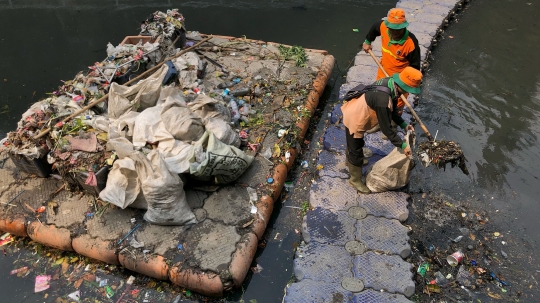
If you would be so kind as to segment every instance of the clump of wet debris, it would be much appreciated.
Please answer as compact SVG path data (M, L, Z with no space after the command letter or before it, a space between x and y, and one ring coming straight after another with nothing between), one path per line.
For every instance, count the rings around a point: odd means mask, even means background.
M537 278L538 272L524 272L532 262L531 256L523 252L523 239L494 229L484 210L474 210L468 207L467 201L456 201L446 195L412 194L412 205L413 211L409 219L412 254L408 261L414 265L416 289L415 295L409 299L415 302L490 302L497 300L504 302L525 302L530 296L529 290L538 287Z
M426 141L419 144L418 149L418 153L420 156L422 161L426 167L432 164L439 168L446 169L446 165L450 163L452 168L458 166L464 174L469 175L469 172L466 166L466 159L459 144L453 141L448 141L442 140L438 141L432 140L434 141Z

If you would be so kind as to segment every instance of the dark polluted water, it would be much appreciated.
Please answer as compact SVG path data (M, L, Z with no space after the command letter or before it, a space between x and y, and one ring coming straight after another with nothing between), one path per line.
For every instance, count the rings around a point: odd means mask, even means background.
M345 70L358 51L368 29L374 21L384 16L395 1L312 1L256 1L214 0L181 2L169 1L116 0L84 1L27 1L7 0L0 2L0 27L5 29L0 40L0 96L0 137L14 129L22 113L32 104L56 89L61 84L60 80L69 80L79 71L104 58L107 43L118 44L125 36L137 34L139 23L154 11L176 8L185 15L187 29L210 34L235 36L326 50L336 57L336 65L322 102L336 100L336 90L342 82ZM90 282L94 275L109 286L112 293L124 285L130 275L136 276L135 287L124 295L124 302L174 302L180 289L171 288L170 284L157 282L116 267L75 268L79 261L76 255L48 251L36 244L28 242L22 250L12 247L6 250L6 256L0 254L0 283L2 291L0 302L72 302L68 295L75 291L77 283L85 302L118 302L118 293L109 300L104 288ZM294 249L300 240L301 213L298 209L309 197L309 178L303 171L297 170L291 175L296 187L275 210L267 232L256 256L256 262L263 270L250 274L243 287L222 300L234 302L281 302L286 284L291 280ZM46 274L56 278L47 291L34 293L34 276ZM321 133L321 124L314 123L312 145L317 142ZM10 271L25 266L33 270L26 276L24 271L10 275ZM315 158L317 154L309 154L309 162ZM184 291L182 299L188 295Z
M533 18L526 18L540 13L540 4L532 1L497 1L477 0L471 2L469 6L445 32L441 41L433 53L434 60L425 74L419 112L433 136L438 132L438 139L453 140L460 143L467 159L470 176L463 175L459 169L448 166L445 172L431 168L416 168L411 184L412 191L434 195L443 195L445 200L469 208L473 213L455 209L454 214L462 221L477 214L483 216L483 236L475 240L487 243L494 258L491 266L495 265L511 286L505 290L513 292L512 300L519 299L518 288L528 295L521 297L521 302L537 302L539 264L539 225L540 168L539 155L540 79L536 57L540 48L540 35L537 30L539 22ZM445 233L438 238L444 242L460 234L458 228L467 224L455 225L449 223L440 229ZM491 287L492 294L505 295L500 287ZM470 235L465 233L463 242L453 245L458 247L469 239ZM481 255L478 259L479 266L486 266ZM429 209L420 210L426 215Z

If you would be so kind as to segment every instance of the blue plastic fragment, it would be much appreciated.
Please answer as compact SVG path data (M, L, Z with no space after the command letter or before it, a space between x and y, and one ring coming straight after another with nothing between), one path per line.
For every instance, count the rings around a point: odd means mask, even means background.
M274 181L274 179L272 178L268 178L267 181L267 183L272 184Z
M183 250L183 244L180 243L177 247L179 250Z
M472 266L476 266L477 264L478 263L474 260L471 260L471 264Z

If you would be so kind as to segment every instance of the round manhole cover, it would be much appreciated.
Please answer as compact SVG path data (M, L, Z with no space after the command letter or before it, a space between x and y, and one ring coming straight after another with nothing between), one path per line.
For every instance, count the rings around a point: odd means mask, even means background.
M347 277L342 279L342 283L341 284L343 288L349 291L354 293L357 292L361 292L364 288L364 284L363 284L362 280L355 278L351 277Z
M360 255L364 253L366 249L365 245L362 242L354 240L346 243L345 246L346 251L350 253L352 255Z
M202 208L197 208L199 209L195 209L194 212L196 218L199 223L203 221L207 218L207 214L206 210Z
M355 219L363 219L367 216L367 212L364 208L356 206L352 206L348 211L349 216Z

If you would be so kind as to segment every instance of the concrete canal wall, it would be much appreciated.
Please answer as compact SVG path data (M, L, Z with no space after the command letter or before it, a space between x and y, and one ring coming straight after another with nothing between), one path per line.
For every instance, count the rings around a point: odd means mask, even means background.
M364 195L359 195L348 183L349 174L345 162L345 137L340 102L333 108L330 124L324 136L324 150L319 154L318 163L323 166L319 174L320 178L312 185L310 192L310 205L313 209L304 218L303 231L304 245L297 250L294 262L294 271L297 281L287 287L283 302L288 303L331 302L393 302L412 302L406 298L414 294L415 286L411 264L406 261L411 253L407 227L402 224L408 217L408 194L399 191ZM468 1L442 0L402 0L397 2L396 7L404 9L409 23L409 30L416 35L421 49L422 71L428 67L432 48L436 46L444 29ZM347 73L347 81L340 89L340 97L357 84L370 84L376 80L377 65L369 55L361 50L354 59L354 64ZM366 170L395 148L390 142L382 140L380 131L365 136L366 146L373 152ZM375 55L381 57L381 45L379 37L372 45ZM403 116L407 122L412 117L405 112Z

